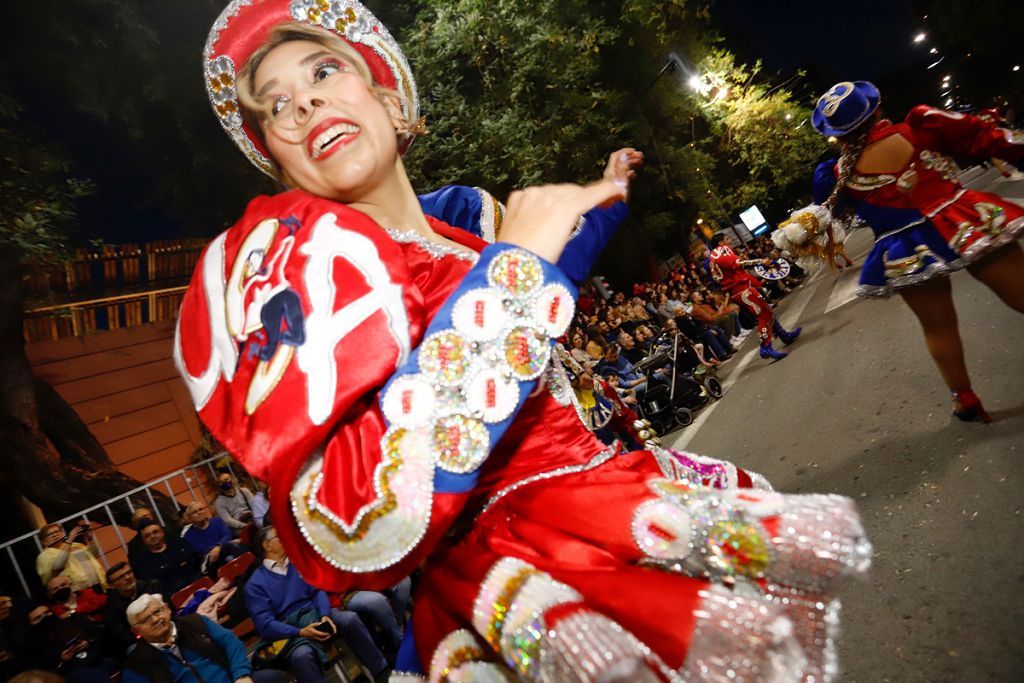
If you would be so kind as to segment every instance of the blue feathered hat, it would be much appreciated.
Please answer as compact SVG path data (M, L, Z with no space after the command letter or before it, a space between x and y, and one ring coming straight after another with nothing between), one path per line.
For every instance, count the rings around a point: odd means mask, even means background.
M812 116L812 125L820 134L841 137L856 128L870 117L877 109L881 99L879 89L868 81L854 81L837 83L819 98Z

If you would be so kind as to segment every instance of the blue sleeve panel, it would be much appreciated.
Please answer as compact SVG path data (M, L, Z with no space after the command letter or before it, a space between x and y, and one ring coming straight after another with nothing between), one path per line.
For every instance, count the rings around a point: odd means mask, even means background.
M608 208L595 208L583 215L584 222L577 235L569 241L557 265L575 285L579 285L586 279L597 258L614 235L619 226L628 215L628 205L621 201Z
M837 161L834 157L828 160L819 164L815 169L812 181L813 202L820 205L824 203L831 194L837 182L835 169Z
M585 280L597 258L628 214L628 208L625 202L620 201L607 208L595 208L583 215L584 222L580 230L568 243L557 265L575 285L579 285ZM480 192L475 188L460 186L450 186L418 197L424 213L448 224L462 229L484 239L489 239L480 224L483 202Z
M418 196L422 209L425 214L442 221L454 227L458 227L479 237L485 238L480 225L480 219L482 208L482 199L480 194L475 188L463 186L448 186L434 192Z
M478 262L464 277L458 288L452 293L434 317L424 335L424 340L437 333L453 329L452 309L462 295L472 290L490 287L486 273L492 261L501 254L509 250L527 251L520 247L500 242L487 247L482 251ZM473 490L481 469L466 473L454 473L437 468L435 472L435 491L441 493L464 493ZM537 384L535 380L519 381L519 402L512 414L503 421L486 425L491 451L495 447ZM543 287L554 283L564 285L575 301L578 291L559 268L537 256L543 270ZM418 347L406 363L397 370L381 394L385 396L390 385L399 378L420 372ZM555 341L548 339L546 343L553 347Z

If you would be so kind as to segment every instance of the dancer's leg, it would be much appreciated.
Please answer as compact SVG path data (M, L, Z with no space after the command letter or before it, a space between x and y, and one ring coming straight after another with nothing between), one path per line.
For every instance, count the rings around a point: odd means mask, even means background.
M968 271L977 279L990 288L1003 301L1012 308L1024 314L1024 254L1019 243L1013 243L979 262L968 267Z
M899 291L901 296L917 317L923 329L926 345L946 384L953 391L966 391L970 389L970 381L965 363L962 343L959 333L957 316L953 301L949 278L941 277Z

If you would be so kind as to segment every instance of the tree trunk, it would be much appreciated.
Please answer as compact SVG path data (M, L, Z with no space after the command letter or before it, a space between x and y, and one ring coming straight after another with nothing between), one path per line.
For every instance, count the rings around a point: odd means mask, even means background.
M70 515L138 487L141 483L116 470L108 455L70 406L48 384L33 377L25 352L23 337L23 270L12 254L0 252L0 441L4 446L0 469L8 488L7 495L21 495L41 508L48 519L56 519ZM154 490L153 494L162 515L176 515L175 504L165 495ZM125 504L112 509L119 524L130 525L130 511ZM139 496L133 503L150 507L148 496Z

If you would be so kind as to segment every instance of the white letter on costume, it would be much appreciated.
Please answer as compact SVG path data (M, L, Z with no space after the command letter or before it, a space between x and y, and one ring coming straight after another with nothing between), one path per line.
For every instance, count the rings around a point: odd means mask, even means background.
M224 249L226 233L222 233L211 243L202 259L202 279L207 308L211 347L207 367L199 377L192 376L186 367L181 348L181 318L180 313L176 326L173 356L177 369L185 381L197 410L202 410L213 393L221 375L231 382L237 363L237 347L228 330L225 310Z
M345 336L379 310L386 314L389 328L399 349L398 365L404 363L410 351L409 325L400 286L393 282L373 242L364 236L337 226L335 214L325 214L314 225L309 239L300 248L300 252L309 257L304 274L305 286L312 309L305 322L305 342L298 349L297 357L300 368L307 376L309 418L318 426L327 420L333 408L338 378L335 356L336 346ZM371 287L371 291L334 312L336 286L332 274L335 257L343 257L361 272ZM377 349L363 349L367 353L376 353Z

